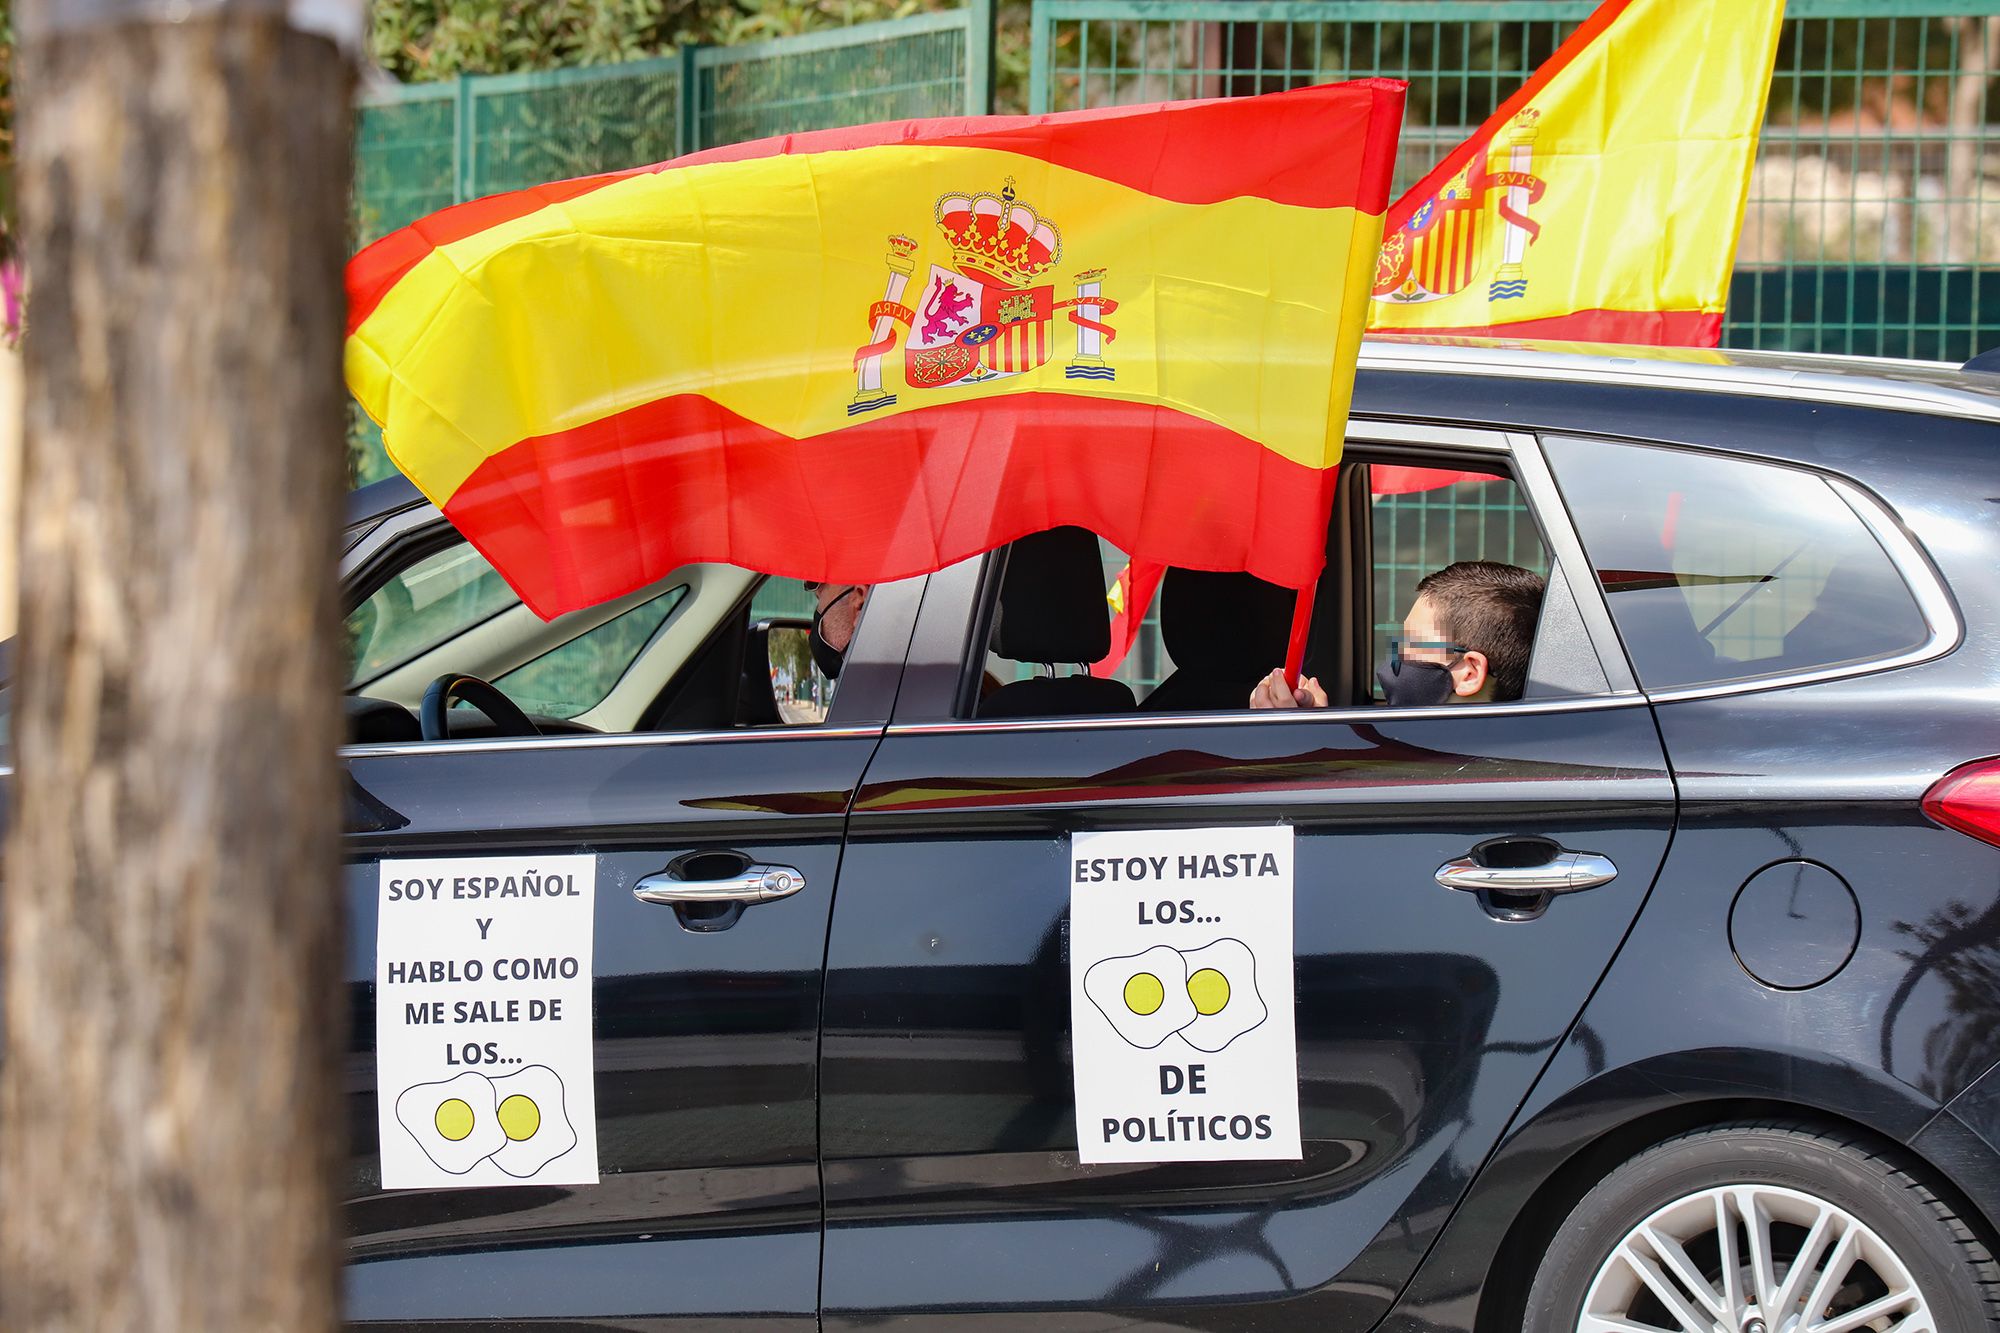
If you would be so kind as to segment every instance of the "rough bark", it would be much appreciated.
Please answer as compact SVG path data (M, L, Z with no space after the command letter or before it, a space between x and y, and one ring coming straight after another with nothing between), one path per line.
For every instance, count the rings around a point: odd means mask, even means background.
M280 9L55 31L54 18L93 12L64 0L19 5L19 182L35 307L27 352L21 622L13 689L15 784L5 871L4 1061L0 1078L0 1324L9 1329L326 1329L334 1326L338 1269L334 1179L347 1140L336 1066L346 1033L339 978L336 614L331 584L343 455L339 346L351 71L331 43L287 29Z

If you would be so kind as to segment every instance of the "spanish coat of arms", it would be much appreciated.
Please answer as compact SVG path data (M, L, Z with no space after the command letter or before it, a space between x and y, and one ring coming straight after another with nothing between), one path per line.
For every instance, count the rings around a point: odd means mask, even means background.
M1532 107L1513 119L1503 146L1480 154L1393 232L1385 236L1378 261L1374 300L1395 304L1414 304L1440 300L1468 288L1492 260L1497 219L1500 265L1488 287L1488 301L1515 300L1526 295L1525 257L1529 246L1542 229L1528 211L1544 195L1547 182L1531 173L1538 114Z
M936 224L950 250L950 264L928 263L918 278L917 242L905 236L890 236L885 295L868 309L872 339L855 352L857 390L848 410L853 416L895 403L898 395L884 380L884 365L898 341L898 325L907 330L901 378L912 391L982 384L1034 371L1069 345L1069 330L1057 326L1058 313L1074 328L1074 354L1065 367L1065 378L1113 380L1116 373L1102 355L1116 333L1105 321L1118 304L1102 295L1103 268L1074 274L1075 296L1059 300L1047 278L1063 257L1060 230L1017 199L1011 178L999 194L947 195L936 206Z

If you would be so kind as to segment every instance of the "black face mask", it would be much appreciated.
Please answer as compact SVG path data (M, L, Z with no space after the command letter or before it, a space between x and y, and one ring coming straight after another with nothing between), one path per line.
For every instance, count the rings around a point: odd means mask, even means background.
M837 598L815 612L809 637L809 647L815 666L830 681L838 678L844 664L845 649L836 648L825 639L822 632L822 623L825 616L843 598Z
M1381 685L1388 705L1399 707L1429 707L1445 704L1453 696L1453 684L1450 671L1444 666L1434 663L1413 661L1405 657L1398 663L1385 662L1377 669L1376 678Z

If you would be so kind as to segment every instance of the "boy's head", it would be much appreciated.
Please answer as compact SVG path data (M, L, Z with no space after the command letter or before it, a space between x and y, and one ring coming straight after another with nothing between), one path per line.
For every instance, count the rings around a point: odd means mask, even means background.
M1417 585L1416 599L1404 623L1404 658L1446 667L1451 677L1451 701L1508 701L1521 698L1544 587L1543 579L1527 569L1491 561L1462 561L1431 573Z

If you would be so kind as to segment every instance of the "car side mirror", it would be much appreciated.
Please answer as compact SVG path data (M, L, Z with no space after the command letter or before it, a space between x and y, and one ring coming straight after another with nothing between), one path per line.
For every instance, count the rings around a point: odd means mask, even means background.
M814 667L810 646L811 621L801 618L769 618L752 623L746 647L741 712L744 725L798 725L823 722L831 689Z

